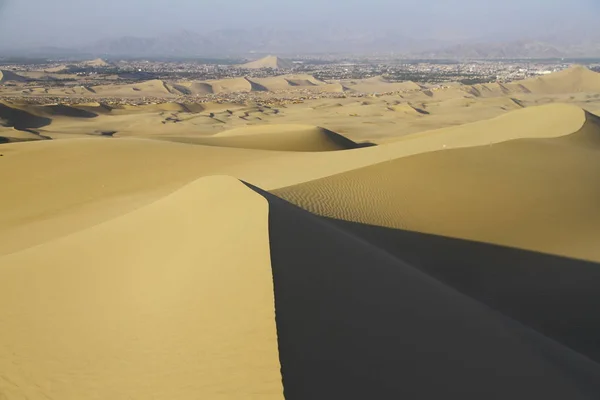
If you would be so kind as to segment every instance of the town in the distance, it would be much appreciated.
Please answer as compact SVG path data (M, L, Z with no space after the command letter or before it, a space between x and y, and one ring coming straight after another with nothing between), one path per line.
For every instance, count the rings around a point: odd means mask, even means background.
M109 104L127 104L136 105L177 101L199 103L207 102L254 101L282 103L322 98L355 97L390 94L410 90L409 85L400 86L395 84L408 81L419 84L421 88L436 90L451 86L510 82L562 71L575 63L600 72L600 59L562 59L478 60L461 61L453 60L405 60L359 57L338 59L334 57L304 56L286 59L270 55L255 60L234 59L208 60L113 60L100 58L93 60L0 58L0 98L7 100L21 100L37 104L67 103L71 104L99 101ZM150 91L147 82L162 82ZM376 81L379 85L368 85Z

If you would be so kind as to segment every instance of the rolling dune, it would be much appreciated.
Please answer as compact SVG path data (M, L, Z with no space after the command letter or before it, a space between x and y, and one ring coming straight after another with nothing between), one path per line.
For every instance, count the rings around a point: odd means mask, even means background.
M524 88L529 92L540 94L575 93L584 91L591 92L600 92L600 74L592 71L582 66L575 66L565 70L536 78L530 79L507 85L513 90L516 88Z
M411 81L399 82L391 82L380 76L374 77L356 81L342 82L342 85L348 90L365 93L383 93L390 92L411 91L422 90L421 86Z
M320 215L363 223L486 242L572 257L600 261L600 251L595 244L600 238L600 215L594 206L600 199L600 187L594 177L600 172L600 118L580 111L585 121L579 130L564 129L563 136L546 139L523 139L527 137L535 137L536 131L520 139L486 146L437 151L406 158L400 158L376 165L273 192L279 196ZM554 135L543 125L536 129L543 135ZM487 129L486 137L493 135L493 130ZM446 138L451 139L451 132L446 132Z
M511 84L420 86L411 82L391 83L380 77L360 81L327 83L306 75L177 82L152 81L131 85L70 88L92 93L86 103L37 105L2 100L0 107L0 399L324 399L513 399L591 400L600 392L600 318L600 211L600 117L591 113L598 74L579 67L554 74ZM391 95L334 96L301 102L268 102L272 92L309 94L347 88ZM236 103L183 100L181 96L255 91L251 101ZM141 106L112 104L103 97L161 98ZM260 69L282 61L269 57L253 65ZM53 88L27 87L53 97Z
M282 151L307 152L336 151L367 147L372 144L362 144L356 143L332 131L323 128L298 125L275 125L267 126L261 126L247 127L235 129L219 133L215 135L202 138L169 138L175 141L221 147L233 147L249 149L275 150Z
M114 97L140 97L144 96L159 97L173 97L173 90L163 81L159 80L152 80L134 84L118 85L95 86L91 88L95 94Z

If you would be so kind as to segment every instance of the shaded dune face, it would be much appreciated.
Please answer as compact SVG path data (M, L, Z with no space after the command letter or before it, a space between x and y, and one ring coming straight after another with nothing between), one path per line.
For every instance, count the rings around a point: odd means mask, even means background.
M48 125L53 121L49 118L41 117L25 111L0 103L0 125L9 127L13 127L18 130L34 129L43 127Z
M442 398L450 394L466 399L497 398L572 398L591 399L600 389L600 366L590 359L600 356L595 340L599 327L595 317L600 298L593 289L600 284L599 265L498 247L330 220L312 215L276 197L254 188L269 200L269 229L280 359L286 399ZM538 282L533 275L549 268L549 275ZM577 290L568 282L588 281Z
M600 186L596 178L600 171L600 125L597 117L586 113L582 128L572 134L548 139L521 139L492 145L432 152L401 158L286 188L274 190L273 193L316 214L344 220L498 244L582 259L600 261L600 250L596 244L600 239L600 215L596 210L600 195Z

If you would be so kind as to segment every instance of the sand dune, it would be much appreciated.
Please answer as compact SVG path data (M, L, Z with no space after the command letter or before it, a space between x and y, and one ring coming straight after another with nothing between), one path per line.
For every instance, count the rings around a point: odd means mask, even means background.
M598 359L600 349L593 338L600 332L594 309L600 299L595 288L600 281L597 265L466 242L455 243L443 238L413 237L393 232L387 237L373 233L365 226L343 224L313 216L259 190L270 202L269 224L280 355L286 398L414 398L419 399L442 398L450 393L466 399L523 397L568 398L575 397L588 398L598 391L598 365L580 353ZM402 253L389 252L388 248L405 250L417 263L409 265L402 260ZM564 280L588 282L577 290ZM528 275L533 270L542 275L549 269L549 279ZM500 271L498 281L481 270ZM478 263L460 263L461 256L466 260L476 259ZM515 259L527 262L514 268ZM435 271L446 271L441 281ZM572 350L571 343L582 353Z
M173 96L173 91L164 81L158 80L152 80L134 84L120 85L105 85L95 86L91 88L94 93L99 95L113 97L140 97L144 96L153 97L168 97Z
M3 322L0 338L3 345L0 351L1 391L6 398L117 398L157 396L168 398L221 398L282 399L269 255L266 201L234 179L214 177L198 181L151 205L106 223L40 246L2 257L0 268L0 316Z
M0 209L12 211L0 214L0 254L7 254L57 238L120 216L152 202L203 176L227 173L234 175L249 167L250 162L261 159L265 160L278 153L274 152L205 146L193 146L163 141L131 139L87 138L3 144L1 150L0 181L5 182L0 200ZM45 194L42 202L39 197L40 192Z
M326 85L326 83L316 79L310 75L281 75L281 76L262 78L248 78L249 81L258 85L269 91L286 90L296 87L296 88L300 87L304 89L322 85Z
M17 105L6 102L0 102L0 126L8 127L12 127L18 130L23 130L40 128L50 124L52 121L51 119L36 115L30 112L20 108Z
M382 93L421 90L421 86L411 81L399 82L391 82L380 76L374 77L356 81L342 82L342 85L348 90L366 93Z
M280 69L290 69L294 66L291 62L274 56L266 56L266 57L240 65L240 68L253 69L261 69L265 68Z
M182 94L193 95L198 95L213 94L214 92L213 88L211 84L206 82L187 82L181 83L181 82L172 86Z
M98 58L93 60L87 61L86 61L82 64L84 65L92 67L107 67L111 66L111 64L100 58Z
M218 94L241 92L275 92L285 90L311 90L319 92L327 92L342 91L343 88L338 84L330 84L320 81L309 75L282 75L280 76L261 78L231 78L219 80L211 80L199 82L181 82L173 84L173 88L183 94L188 95L195 95Z
M62 64L64 65L59 65L55 67L45 69L44 72L53 73L58 73L66 71L70 68L68 67L70 66Z
M313 152L347 150L370 146L369 145L356 143L332 131L319 127L296 125L276 125L266 126L262 125L235 129L216 134L212 136L199 138L172 138L170 139L182 142L222 147L233 147L249 149L276 150L280 151Z
M600 74L592 71L582 66L576 66L565 70L536 78L530 79L507 85L513 90L518 87L523 88L530 92L541 94L572 93L587 91L588 92L596 92L600 91Z
M26 82L27 78L7 70L0 70L0 84L2 84L8 82Z
M575 130L569 135L550 139L516 140L490 146L438 151L407 158L402 158L297 186L279 190L274 193L320 215L364 223L487 242L572 257L600 261L600 252L594 244L600 239L600 216L593 205L600 201L600 188L594 178L600 171L600 118L581 112L585 121L579 130ZM542 135L549 135L548 129L540 125ZM492 135L493 131L489 128L485 135ZM452 132L446 132L448 140Z
M380 77L351 82L326 83L307 75L171 82L157 80L130 85L71 88L17 87L47 96L87 90L98 102L40 105L0 101L0 275L0 399L148 398L291 399L442 398L450 395L469 400L496 398L593 399L600 390L600 324L596 313L600 303L600 212L600 118L585 110L597 103L593 91L597 74L579 67L530 81L440 88L388 82ZM394 94L371 96L335 96L291 104L261 101L276 92L342 91L346 85L374 93L398 87ZM254 92L253 100L238 103L183 101L181 95ZM142 106L108 104L110 97L152 98ZM378 146L363 142L376 137Z

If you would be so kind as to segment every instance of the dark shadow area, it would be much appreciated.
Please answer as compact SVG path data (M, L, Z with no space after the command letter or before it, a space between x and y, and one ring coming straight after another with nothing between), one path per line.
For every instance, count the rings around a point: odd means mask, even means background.
M10 107L1 103L0 104L0 119L5 121L3 126L12 127L18 130L23 130L41 128L51 124L52 120L50 118L40 117L22 110Z
M595 360L600 362L600 264L511 248L488 244L337 220L329 219L331 223L355 235L471 297Z
M42 135L40 132L33 129L23 129L23 131L31 133L38 136L39 137L46 140L52 140L52 138L50 136Z
M75 118L94 118L98 115L92 112L60 104L56 104L58 105L54 105L44 106L54 115L63 116Z
M257 91L266 92L270 90L268 88L264 86L254 82L247 78L245 78L248 83L250 83L252 92L253 91Z
M421 268L410 264L412 259L422 262L417 249L404 262L393 252L384 250L375 244L380 240L395 248L412 247L415 243L396 245L392 237L379 238L379 233L313 215L270 194L248 185L269 201L269 231L280 359L286 399L436 399L447 398L474 399L593 399L600 393L600 365L432 277ZM443 254L449 250L423 238L418 248L439 254L436 259L449 269L453 268ZM482 253L479 266L484 269L490 261ZM464 253L459 258L471 255L471 249L465 244Z
M369 147L376 146L376 144L370 142L358 143L351 140L342 135L327 129L323 128L323 132L329 139L340 147L347 149L353 149Z

